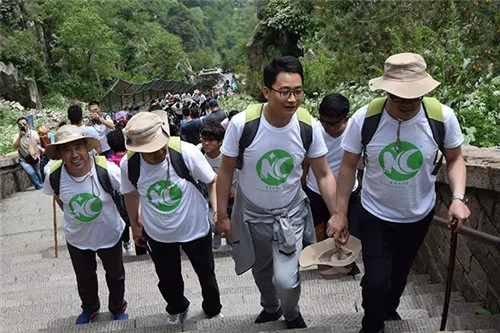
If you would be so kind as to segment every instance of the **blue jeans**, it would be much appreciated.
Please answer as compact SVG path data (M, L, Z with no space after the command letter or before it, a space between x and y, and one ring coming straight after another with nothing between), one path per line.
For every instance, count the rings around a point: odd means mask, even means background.
M28 176L31 182L35 187L36 189L40 189L43 188L42 175L41 177L40 168L40 163L37 163L33 165L21 160L19 160L19 163Z

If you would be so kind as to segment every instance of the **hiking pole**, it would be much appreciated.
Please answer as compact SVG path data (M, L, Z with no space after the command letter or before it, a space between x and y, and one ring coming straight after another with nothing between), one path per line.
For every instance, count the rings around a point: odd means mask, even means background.
M55 258L58 258L58 248L57 231L57 227L56 208L56 199L54 195L53 197L53 217L54 235L54 244Z
M443 308L442 318L441 322L440 331L445 331L446 325L448 314L451 292L455 262L457 242L458 233L456 231L458 220L455 218L453 218L450 225L451 227L451 239L449 261L445 292L445 296Z

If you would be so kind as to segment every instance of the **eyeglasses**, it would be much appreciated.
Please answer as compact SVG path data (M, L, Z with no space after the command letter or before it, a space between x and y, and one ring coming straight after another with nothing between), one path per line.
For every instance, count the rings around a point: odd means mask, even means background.
M320 115L319 119L321 123L332 127L336 126L342 122L343 122L345 118L342 118L336 121L328 121L323 118Z
M288 99L290 98L292 94L296 97L294 98L299 98L303 97L304 93L304 89L302 88L297 88L292 90L286 89L288 90L277 90L271 87L267 87L273 91L278 92L281 98L284 99Z
M387 94L390 101L394 103L410 104L413 103L420 102L423 100L423 96L417 98L411 99L407 99L396 96L391 94Z

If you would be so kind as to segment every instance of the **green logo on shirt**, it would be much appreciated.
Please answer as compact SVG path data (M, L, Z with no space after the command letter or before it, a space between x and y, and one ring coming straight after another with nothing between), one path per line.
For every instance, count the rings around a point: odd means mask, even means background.
M259 160L256 167L259 178L265 183L269 185L276 186L284 183L293 169L294 165L293 159L289 153L285 151L281 150L271 150L263 155Z
M181 201L182 197L182 191L180 187L174 183L168 181L162 180L153 184L148 188L147 193L147 197L149 202L156 208L161 211L165 212L169 212L175 210L179 205Z
M419 170L423 162L423 156L420 150L412 144L408 142L401 142L401 147L398 152L394 148L395 143L392 143L386 146L379 154L379 162L385 175L386 175L391 179L397 181L405 181L415 176Z
M90 193L81 193L72 197L69 202L69 206L71 214L78 220L86 223L91 222L97 218L100 214L102 210L103 205L99 197L97 197Z

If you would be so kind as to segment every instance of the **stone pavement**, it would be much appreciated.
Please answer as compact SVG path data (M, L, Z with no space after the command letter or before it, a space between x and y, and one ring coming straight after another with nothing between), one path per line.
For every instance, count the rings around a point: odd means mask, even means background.
M187 259L183 258L183 274L185 278L186 296L191 302L190 311L184 324L180 326L166 326L165 303L156 286L157 280L152 263L148 255L138 257L131 255L124 256L126 275L126 299L131 320L116 322L107 310L107 290L103 270L99 261L98 269L101 310L96 322L88 325L74 326L74 320L81 310L75 278L65 243L62 227L62 214L57 208L59 259L54 259L53 219L52 198L32 189L14 195L0 202L0 332L195 332L221 333L228 332L277 332L285 329L284 320L258 325L252 323L260 310L258 291L249 272L236 277L229 249L224 246L216 252L216 272L221 294L223 319L206 319L201 309L201 293L197 278ZM295 331L353 333L359 331L362 315L360 281L361 275L331 281L321 280L314 270L305 270L301 272L302 283L301 311L309 328ZM386 323L386 332L438 332L444 289L443 284L431 284L429 275L412 275L402 300L399 311L404 320ZM481 307L475 303L466 303L460 293L455 291L453 295L447 329L451 332L500 333L500 316L474 315L475 311Z

